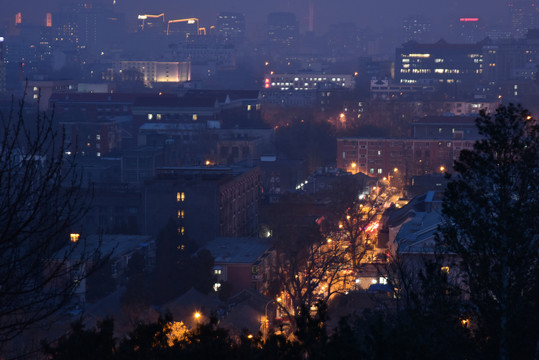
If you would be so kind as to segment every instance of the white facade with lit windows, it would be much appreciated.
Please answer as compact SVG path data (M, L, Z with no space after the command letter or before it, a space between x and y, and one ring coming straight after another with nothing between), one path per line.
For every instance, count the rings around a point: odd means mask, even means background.
M332 87L345 88L353 88L352 75L338 74L307 73L309 74L266 74L264 82L264 89L280 90L284 91L289 90L315 90L328 85L332 85Z
M442 85L447 84L462 87L471 87L481 80L486 64L484 64L483 46L481 43L473 44L447 44L444 39L432 44L420 44L416 42L408 42L396 50L395 71L395 77L400 84L419 84L417 85L435 84Z

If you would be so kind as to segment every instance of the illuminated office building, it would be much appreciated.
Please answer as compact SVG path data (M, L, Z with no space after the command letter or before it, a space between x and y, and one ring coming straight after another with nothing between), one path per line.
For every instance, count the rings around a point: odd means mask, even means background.
M427 44L420 44L416 42L408 42L396 49L395 70L395 78L400 84L450 85L459 91L469 89L478 83L482 77L485 67L482 43L470 44L450 44L442 40L435 43Z
M129 71L137 72L141 77L146 86L151 86L155 83L177 83L190 81L191 72L190 67L190 62L171 62L149 61L118 61L115 65L115 71L121 79L124 72Z
M349 89L353 86L352 75L340 74L303 73L305 74L266 74L264 82L264 89L287 90L316 90L324 87L341 88L345 88Z

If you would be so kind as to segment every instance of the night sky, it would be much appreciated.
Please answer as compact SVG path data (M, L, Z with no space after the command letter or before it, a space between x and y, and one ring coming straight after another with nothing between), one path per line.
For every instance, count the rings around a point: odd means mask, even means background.
M429 15L433 22L433 30L440 31L453 19L461 17L479 17L490 24L507 23L506 0L455 0L451 1L435 0L375 0L371 1L359 0L313 0L315 5L315 32L324 32L329 24L341 22L355 22L361 27L366 26L379 29L400 27L403 17L413 14ZM168 19L176 18L197 17L201 19L201 25L205 26L214 25L216 14L221 11L237 11L245 13L247 17L248 27L262 27L268 13L275 11L290 11L295 13L300 23L302 31L307 28L308 0L273 0L269 1L247 0L116 0L118 10L127 14L129 19L134 19L137 13L156 13L165 12ZM14 14L20 10L23 14L23 20L36 23L41 22L45 12L55 10L62 0L3 0L3 10L0 18L4 24L12 19ZM75 2L79 0L71 0L67 2Z

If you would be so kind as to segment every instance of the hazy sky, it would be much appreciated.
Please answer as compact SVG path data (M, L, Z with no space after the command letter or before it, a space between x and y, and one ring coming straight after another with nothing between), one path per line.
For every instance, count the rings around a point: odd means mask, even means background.
M507 16L506 0L364 0L313 0L315 7L315 30L325 30L328 24L339 22L353 22L375 28L383 28L399 26L406 15L421 14L431 17L435 26L443 24L459 17L480 17L491 23L501 22ZM167 18L199 17L202 26L215 25L215 17L218 12L225 10L245 12L249 24L263 26L267 14L274 11L290 11L295 12L303 29L307 28L308 0L147 0L116 0L118 10L124 12L132 19L138 13L156 13L165 12ZM2 4L2 21L10 20L16 12L21 11L23 15L23 20L38 22L44 17L45 12L55 10L58 4L66 0L0 0ZM73 3L80 0L68 0ZM102 0L110 3L114 0Z

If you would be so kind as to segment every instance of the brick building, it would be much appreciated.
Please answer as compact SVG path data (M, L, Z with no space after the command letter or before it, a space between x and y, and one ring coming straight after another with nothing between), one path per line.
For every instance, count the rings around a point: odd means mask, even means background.
M380 178L402 176L407 179L412 176L445 171L450 168L462 149L472 149L475 140L449 139L394 139L356 138L338 138L337 143L337 167L341 169L355 173L359 172Z
M152 234L157 234L171 218L177 223L179 235L186 236L200 244L204 244L218 236L233 237L251 236L257 233L258 227L258 204L260 188L260 172L258 168L239 168L207 166L197 167L170 167L157 169L157 176L152 180L147 182L143 189L142 213L145 214L142 224L143 233Z

